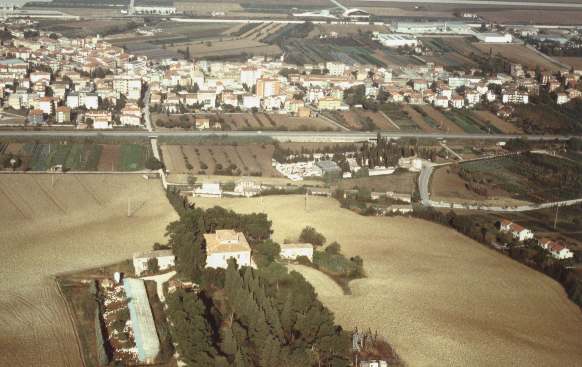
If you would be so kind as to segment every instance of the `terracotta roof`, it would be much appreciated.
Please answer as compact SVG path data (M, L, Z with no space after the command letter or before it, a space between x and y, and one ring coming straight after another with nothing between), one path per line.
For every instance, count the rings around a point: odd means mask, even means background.
M515 232L521 232L525 230L525 227L524 227L520 225L515 223L511 223L510 228Z
M217 230L216 233L204 234L204 237L206 241L207 254L210 255L216 253L242 252L246 251L250 252L250 247L243 233L228 229L226 230Z

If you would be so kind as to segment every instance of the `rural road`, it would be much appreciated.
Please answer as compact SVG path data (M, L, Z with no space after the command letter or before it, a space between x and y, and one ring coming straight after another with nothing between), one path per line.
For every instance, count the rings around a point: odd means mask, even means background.
M327 132L305 131L223 131L219 132L213 131L135 131L103 130L66 131L2 130L0 134L0 138L72 138L76 137L87 138L107 137L136 139L159 138L189 138L212 137L249 138L270 138L281 141L306 142L352 142L372 139L376 138L377 132ZM480 134L403 132L385 132L380 135L389 138L418 138L443 139L490 140L503 140L521 138L537 141L567 140L578 135L531 135L509 134Z
M351 3L360 2L377 2L394 3L431 4L470 5L483 5L487 6L491 5L496 6L516 7L525 8L538 8L542 7L557 8L582 8L582 4L572 3L549 2L521 1L507 1L499 0L495 1L483 0L350 0Z

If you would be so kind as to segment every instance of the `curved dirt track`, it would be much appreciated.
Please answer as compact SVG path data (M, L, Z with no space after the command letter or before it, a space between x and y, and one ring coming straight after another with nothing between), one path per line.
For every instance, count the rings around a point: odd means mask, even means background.
M130 258L133 252L151 249L153 242L162 241L165 227L176 215L168 203L158 180L145 181L140 175L78 175L57 175L53 184L50 175L0 175L0 224L2 263L0 270L0 366L28 367L32 366L65 367L82 365L72 323L68 315L64 301L60 296L53 279L54 274L104 265ZM131 199L133 215L127 218L127 199Z
M310 225L322 232L329 242L338 241L347 256L362 255L368 277L351 283L352 295L346 296L320 289L320 281L313 282L320 298L334 313L340 324L349 329L355 326L377 330L386 336L409 366L579 366L582 359L582 315L578 307L568 300L562 287L553 280L467 238L448 228L424 221L399 217L389 218L363 217L341 208L335 200L322 198L309 198L307 213L302 195L257 199L195 199L196 203L203 207L218 205L242 212L265 211L273 222L275 241L296 238L304 226Z

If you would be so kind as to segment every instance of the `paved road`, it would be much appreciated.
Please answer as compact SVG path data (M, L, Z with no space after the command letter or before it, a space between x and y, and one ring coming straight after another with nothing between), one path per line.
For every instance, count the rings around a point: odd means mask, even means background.
M48 138L56 138L79 137L83 138L104 137L145 139L150 138L189 138L219 136L224 136L234 138L255 138L262 137L271 138L282 141L311 142L352 142L373 139L377 136L375 132L341 132L289 131L226 131L222 132L204 131L135 131L105 130L101 131L91 130L53 131L47 130L41 131L27 130L0 130L0 137L7 138L13 137ZM390 138L421 138L444 139L487 140L497 141L525 137L529 140L541 141L556 140L567 140L576 135L533 135L505 134L472 134L400 132L386 132L381 135Z
M553 2L509 1L469 0L350 0L350 2L375 2L398 3L429 4L440 4L463 5L474 5L516 7L527 8L538 8L542 7L555 8L582 8L582 4Z

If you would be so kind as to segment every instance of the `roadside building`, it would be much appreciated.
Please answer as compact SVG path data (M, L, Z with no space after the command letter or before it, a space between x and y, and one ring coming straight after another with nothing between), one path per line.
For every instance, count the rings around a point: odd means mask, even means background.
M71 121L70 117L70 113L71 111L68 107L64 106L60 106L56 108L56 119L57 123L68 123Z
M28 123L32 124L33 125L41 125L45 123L44 113L42 110L38 109L34 109L29 112L29 113L27 117Z
M243 233L228 229L218 230L214 233L203 234L206 244L206 250L207 256L206 263L206 267L217 268L227 268L229 259L235 259L237 263L240 267L245 266L254 266L251 257L251 249Z
M311 261L313 261L313 245L309 243L284 243L279 246L281 247L280 256L283 259L292 260L296 260L300 256L306 257Z

